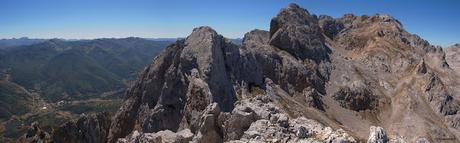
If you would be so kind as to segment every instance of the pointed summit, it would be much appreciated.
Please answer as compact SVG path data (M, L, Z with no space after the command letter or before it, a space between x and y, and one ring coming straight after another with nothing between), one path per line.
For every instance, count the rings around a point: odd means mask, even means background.
M193 33L207 33L205 32L216 34L218 33L212 28L208 26L199 26L201 27L194 28L191 35L193 35Z
M192 32L186 39L186 43L190 43L203 44L203 42L212 42L207 44L206 46L211 46L215 41L223 38L222 36L218 34L215 30L210 27L206 26L202 26L200 27L194 28ZM201 46L196 46L199 47Z
M325 46L324 42L324 38L320 27L319 26L317 17L310 15L306 9L301 8L295 4L291 4L286 8L282 9L277 16L272 19L270 25L270 44L288 52L300 59L305 59L307 58L319 62L328 58L328 54L330 50Z
M272 35L280 28L284 25L310 25L316 21L317 21L315 17L311 16L309 12L307 10L300 7L296 4L292 3L288 5L288 7L282 9L277 15L277 16L272 19L270 25L270 35Z

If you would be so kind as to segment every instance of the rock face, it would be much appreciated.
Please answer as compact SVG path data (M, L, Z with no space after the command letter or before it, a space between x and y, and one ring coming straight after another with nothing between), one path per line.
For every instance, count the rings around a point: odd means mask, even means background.
M446 59L450 67L455 70L458 71L460 70L460 44L456 44L447 48L445 54L446 52Z
M53 130L51 134L41 129L38 123L34 122L28 130L26 134L19 139L18 142L29 143L91 143L102 143L107 142L107 138L110 124L111 120L110 118L110 114L106 112L102 112L100 113L87 115L83 114L81 116L77 121L68 122L61 126Z
M37 122L34 122L28 130L26 134L19 139L18 142L25 143L43 143L50 142L51 140L50 134L43 130L42 130Z
M460 136L460 90L459 77L451 67L443 49L433 46L416 35L406 32L399 21L388 15L358 16L347 14L339 18L324 16L317 17L294 3L281 10L270 22L270 31L254 30L246 33L241 46L236 45L209 27L195 28L190 36L169 46L147 67L127 93L127 99L112 120L106 142L280 142L370 142L459 142ZM62 137L67 137L66 133L80 135L69 131L60 132ZM102 137L107 134L99 130ZM73 124L67 128L76 128Z
M192 140L193 134L189 129L186 129L179 132L175 133L169 130L161 131L160 131L156 133L140 133L136 131L133 132L129 137L121 139L118 140L118 143L169 143L187 143Z
M320 27L319 26L317 17L310 15L308 11L302 8L295 4L291 4L286 8L282 9L277 16L272 19L270 25L270 44L288 52L298 58L303 59L308 58L317 61L324 60L328 58L329 48L325 46L324 41L325 41Z
M353 84L352 82L352 87L344 87L342 88L337 92L333 95L334 100L338 101L342 107L353 110L358 111L370 109L371 110L377 107L377 101L376 97L372 91L361 82L354 82Z
M58 128L53 131L52 136L52 142L59 143L63 142L72 143L79 143L83 142L92 143L102 143L107 141L106 139L108 134L108 130L110 125L110 115L104 111L103 113L99 113L95 115L83 115L79 118L77 122L69 122Z
M163 53L156 57L153 64L144 71L137 82L128 92L128 97L118 113L116 115L110 131L109 139L112 143L115 139L125 136L135 129L144 132L154 132L167 129L175 131L181 128L188 128L193 127L192 132L199 125L199 118L207 105L213 102L217 102L222 111L231 111L236 100L235 92L233 88L225 61L226 49L238 47L218 34L212 29L208 27L201 27L193 30L192 34L184 40L177 42L166 49Z
M386 143L388 142L388 138L385 130L381 127L379 127L371 126L370 129L369 139L368 139L367 143Z

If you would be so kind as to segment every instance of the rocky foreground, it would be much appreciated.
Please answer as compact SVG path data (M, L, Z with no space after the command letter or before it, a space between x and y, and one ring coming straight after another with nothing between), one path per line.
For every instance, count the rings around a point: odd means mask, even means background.
M442 48L433 46L416 35L406 32L399 21L388 15L358 16L347 14L337 19L327 16L316 16L295 4L291 4L282 10L270 22L270 31L254 30L245 35L242 46L236 45L209 27L195 28L190 36L169 46L147 67L127 93L127 97L123 105L113 118L106 114L84 115L76 122L66 124L50 133L43 133L36 124L22 139L23 142L43 141L48 142L108 142L112 143L163 142L361 142L379 143L392 142L460 142L460 89L459 76L446 60L446 55Z

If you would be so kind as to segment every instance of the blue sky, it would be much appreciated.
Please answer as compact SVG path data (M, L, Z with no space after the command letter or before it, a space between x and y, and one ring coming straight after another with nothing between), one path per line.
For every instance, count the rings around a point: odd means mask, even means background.
M268 29L272 17L276 15L281 8L286 7L288 3L295 2L312 13L318 15L325 14L335 17L339 17L346 13L352 13L356 15L382 13L390 14L400 20L408 31L419 35L433 44L445 46L460 42L460 0L441 0L437 1L417 0L305 0L301 1L275 0L168 0L161 1L153 0L0 0L0 38L26 37L37 38L56 38L83 39L109 37L128 37L132 36L153 38L178 37L186 37L196 26L207 25L213 27L218 33L230 38L242 37L245 33L253 29Z

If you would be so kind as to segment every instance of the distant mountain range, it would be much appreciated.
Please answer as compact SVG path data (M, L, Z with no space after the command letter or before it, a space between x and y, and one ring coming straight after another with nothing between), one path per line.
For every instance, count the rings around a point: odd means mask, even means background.
M35 38L21 37L21 38L1 39L0 40L0 49L5 49L13 47L30 45L35 44L41 43L52 39L43 39ZM164 42L174 42L179 39L185 39L180 37L178 38L143 38L143 39L151 41ZM85 39L60 39L58 40L67 41L89 41L91 40ZM242 38L236 38L234 39L230 39L236 44L241 45L242 41Z
M46 41L46 39L30 39L26 37L22 37L22 38L3 39L0 39L0 49L4 49L10 47L26 45L30 45L40 43Z
M152 59L155 55L172 42L171 40L148 40L140 38L106 39L85 40L73 41L66 41L58 39L54 39L43 41L40 43L29 44L40 40L25 39L21 38L23 43L18 42L14 44L23 44L25 45L0 49L0 69L7 70L11 73L11 81L39 93L44 98L50 101L55 102L64 99L80 99L94 97L104 92L115 90L126 87L126 82L135 77L139 71L143 69Z
M179 39L184 39L182 38L145 38L146 40L157 41L169 41L174 42Z

